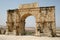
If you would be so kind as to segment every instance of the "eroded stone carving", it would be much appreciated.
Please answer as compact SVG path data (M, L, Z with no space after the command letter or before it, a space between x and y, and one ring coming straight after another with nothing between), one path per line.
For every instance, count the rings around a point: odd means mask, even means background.
M21 7L19 7L19 9L13 9L13 10L9 10L7 11L7 34L9 34L9 32L14 32L15 33L15 35L24 35L25 34L25 19L26 19L26 17L27 17L31 15L35 16L36 19L36 30L35 30L35 34L38 35L39 32L39 36L42 36L41 34L43 34L43 35L47 35L47 36L56 36L56 27L55 27L55 6L49 6L49 7L38 7L38 4L35 3L35 4L29 4L29 5L27 4L26 5L21 5ZM31 5L31 7L29 5ZM33 5L33 6L32 6Z

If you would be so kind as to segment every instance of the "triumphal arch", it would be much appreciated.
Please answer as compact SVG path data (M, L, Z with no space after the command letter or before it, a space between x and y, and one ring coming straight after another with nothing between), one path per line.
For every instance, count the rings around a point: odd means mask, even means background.
M6 21L7 25L6 34L10 34L19 35L24 35L25 33L25 19L29 16L33 15L35 17L36 21L35 35L41 36L44 35L49 36L56 36L56 29L55 24L56 26L55 21L55 6L41 7L39 7L37 3L33 3L31 4L23 4L18 7L20 8L15 9L11 9L7 10L7 23ZM42 34L42 35L41 35L41 34Z

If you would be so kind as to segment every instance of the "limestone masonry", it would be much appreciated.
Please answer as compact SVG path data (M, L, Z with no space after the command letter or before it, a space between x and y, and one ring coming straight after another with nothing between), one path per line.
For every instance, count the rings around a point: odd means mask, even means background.
M34 3L30 4L24 4L20 5L18 9L11 9L7 10L7 20L6 25L7 23L6 34L20 35L24 35L25 33L25 20L27 17L32 15L33 16L36 18L36 23L35 34L34 35L40 36L44 35L49 36L56 36L56 29L55 16L55 6L41 7L39 7L37 3Z

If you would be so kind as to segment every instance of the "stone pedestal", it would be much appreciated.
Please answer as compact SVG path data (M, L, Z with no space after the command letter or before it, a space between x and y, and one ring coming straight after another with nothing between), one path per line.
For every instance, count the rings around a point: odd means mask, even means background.
M36 22L36 34L34 35L39 36L40 36L40 22Z
M6 33L4 34L8 35L8 29L6 29Z
M16 30L13 30L13 35L16 35Z

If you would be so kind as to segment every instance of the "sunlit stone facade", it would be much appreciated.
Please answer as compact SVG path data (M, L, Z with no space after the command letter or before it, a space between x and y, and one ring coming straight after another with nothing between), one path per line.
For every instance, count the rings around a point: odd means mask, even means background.
M44 35L49 36L56 36L56 30L55 17L55 6L41 7L39 7L37 3L34 3L30 4L24 4L20 5L18 9L11 9L7 10L7 23L6 21L7 26L6 30L6 34L10 34L19 35L24 35L25 33L25 20L28 16L32 16L31 15L35 17L36 21L35 35L40 36Z

